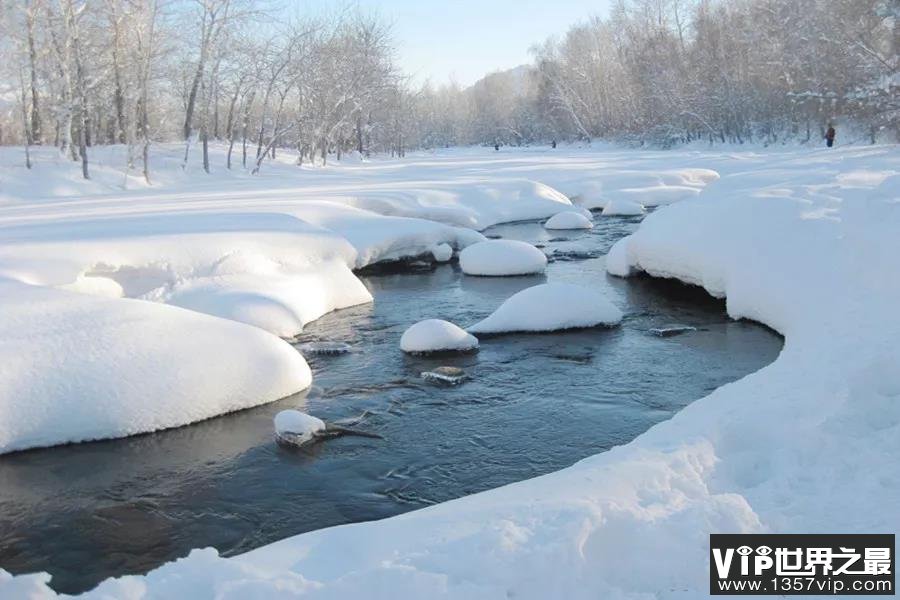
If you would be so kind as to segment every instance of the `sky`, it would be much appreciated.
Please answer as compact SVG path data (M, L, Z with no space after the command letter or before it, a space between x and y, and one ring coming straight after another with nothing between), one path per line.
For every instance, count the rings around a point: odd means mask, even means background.
M492 71L509 69L532 61L528 48L552 35L561 35L572 25L591 16L608 14L609 0L359 0L359 7L376 12L392 25L401 68L419 83L429 80L436 84L447 83L452 79L464 86L471 84ZM318 9L337 8L348 4L341 0L313 0Z

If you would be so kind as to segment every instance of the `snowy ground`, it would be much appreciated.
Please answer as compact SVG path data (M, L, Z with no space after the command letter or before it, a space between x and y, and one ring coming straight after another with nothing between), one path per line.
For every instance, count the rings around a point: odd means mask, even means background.
M111 192L122 178L110 165L88 188L62 167L45 167L36 179L9 165L19 157L0 155L0 451L178 425L274 398L308 386L308 372L284 341L245 322L285 337L328 310L371 299L350 269L382 260L423 253L440 241L459 248L482 238L474 230L504 220L548 217L576 203L598 207L617 200L664 206L609 254L610 272L675 277L727 298L729 314L763 322L786 336L784 351L771 366L714 392L633 442L549 475L382 521L314 531L226 560L208 548L142 576L107 581L87 596L120 598L373 597L535 598L702 597L708 588L707 542L710 532L896 532L900 527L900 376L896 309L900 296L900 149L882 146L823 150L637 152L622 150L467 150L315 169L270 164L261 177L204 175L160 167L159 188ZM0 597L52 596L44 575L9 577L0 572ZM93 397L106 400L88 419L73 419ZM151 379L158 388L148 395L142 387Z

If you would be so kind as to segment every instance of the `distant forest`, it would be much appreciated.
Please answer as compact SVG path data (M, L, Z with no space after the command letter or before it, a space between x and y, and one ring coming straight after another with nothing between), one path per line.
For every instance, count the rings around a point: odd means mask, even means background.
M252 0L0 0L0 144L55 145L90 174L90 147L96 144L127 144L131 161L149 177L148 150L153 142L184 140L186 162L194 151L202 154L204 167L258 169L280 148L298 151L298 163L329 160L347 152L404 154L407 149L476 144L505 145L604 139L666 147L690 141L772 143L821 139L829 122L850 126L861 141L894 140L900 133L900 0L618 0L606 18L591 18L533 48L533 64L488 75L471 87L415 85L398 69L390 26L377 16L352 7L329 16L286 20ZM211 141L228 145L226 164L210 165L208 146Z

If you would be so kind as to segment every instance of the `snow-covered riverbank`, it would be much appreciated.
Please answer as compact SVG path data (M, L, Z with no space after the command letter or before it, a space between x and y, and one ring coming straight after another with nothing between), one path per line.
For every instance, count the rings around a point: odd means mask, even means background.
M259 212L261 222L289 214L305 223L293 224L289 233L328 241L273 244L284 231L280 224L252 238L253 260L241 260L228 276L258 278L253 292L267 295L272 271L284 278L283 265L301 255L307 267L333 259L349 272L361 256L392 257L442 241L460 247L479 236L456 225L481 226L495 219L547 217L569 205L552 188L583 202L636 198L638 188L695 187L690 197L649 216L637 233L615 247L608 264L617 275L642 270L656 276L675 277L727 297L729 314L763 322L786 335L785 349L773 365L710 394L628 444L546 476L382 521L333 528L297 536L227 560L208 548L142 576L107 581L92 593L96 597L133 598L205 597L244 598L249 596L526 598L705 597L709 532L893 532L900 528L900 479L894 457L900 450L900 355L894 345L900 326L894 313L900 294L900 149L884 147L743 153L591 151L495 153L469 152L300 173L290 187L270 180L228 182L238 189L43 201L13 199L0 209L0 271L17 286L84 302L145 306L214 321L209 317L171 307L71 294L55 288L98 274L94 249L102 246L114 284L123 268L147 268L146 259L115 253L120 236L80 236L78 227L59 227L54 252L37 230L63 218L194 214ZM165 290L219 275L204 270L212 254L242 251L243 231L216 226L216 231L171 243L193 260L159 285ZM0 577L0 595L52 596L44 575ZM306 203L315 206L306 215L366 205L356 227L341 229L339 217L327 224L302 216ZM0 353L6 358L0 376L26 382L22 362L28 357L4 336ZM415 242L381 220L402 210L408 214L446 221L412 221ZM25 308L9 329L26 330L32 317ZM221 321L246 335L266 335L258 329ZM2 383L0 407L18 402ZM0 303L24 304L19 294L2 294ZM61 320L51 334L70 344ZM646 205L674 193L647 192ZM263 258L279 266L270 271L256 267ZM139 247L157 247L157 231ZM269 350L277 355L278 338L270 336ZM92 258L76 268L73 261L83 254ZM230 278L216 290L232 291ZM167 302L165 293L145 297ZM191 324L177 325L188 336Z

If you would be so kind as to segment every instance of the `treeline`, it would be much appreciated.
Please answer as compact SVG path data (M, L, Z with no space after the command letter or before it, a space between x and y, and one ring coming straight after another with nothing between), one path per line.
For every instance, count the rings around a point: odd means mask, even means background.
M830 121L864 127L866 138L897 136L900 119L900 0L618 0L606 19L593 18L533 48L534 64L490 75L468 88L452 85L414 88L396 66L391 30L379 17L350 8L329 16L288 18L260 0L0 0L0 144L25 144L27 154L32 145L54 145L81 165L85 178L90 176L90 148L97 144L126 144L130 164L150 181L149 148L152 142L183 140L185 163L198 152L205 168L240 168L257 171L282 148L296 150L299 163L340 158L343 152L404 154L407 148L476 144L510 144L603 138L666 146L700 139L715 142L777 142L786 138L809 140L821 136ZM210 141L228 146L224 165L210 165Z
M605 138L668 145L696 140L773 143L786 138L808 140L822 137L830 120L863 128L871 141L880 135L896 138L900 121L900 22L900 0L618 0L607 19L595 18L572 27L561 39L551 39L533 49L534 63L530 69L492 74L467 91L452 86L423 92L424 143L437 145L475 143L519 144L554 139Z
M4 62L7 104L16 106L0 124L5 143L52 144L81 164L85 178L90 176L90 146L97 144L128 144L130 161L150 180L148 148L153 141L185 140L185 165L193 152L200 152L205 170L210 171L209 142L216 139L228 145L225 168L243 167L255 172L282 147L299 151L299 162L348 151L404 153L411 94L395 64L389 29L382 21L359 10L346 10L330 17L284 19L282 12L266 12L264 3L247 0L0 0L3 18L2 55L12 60Z

